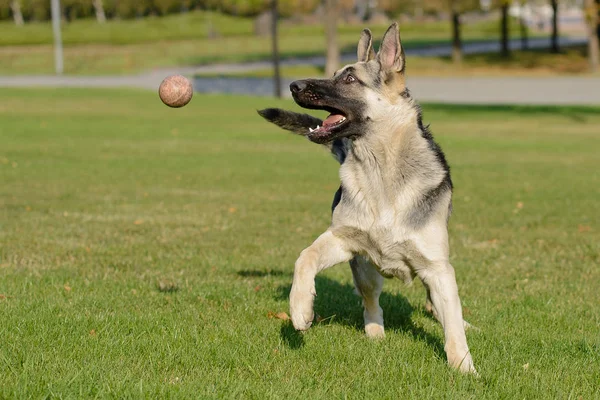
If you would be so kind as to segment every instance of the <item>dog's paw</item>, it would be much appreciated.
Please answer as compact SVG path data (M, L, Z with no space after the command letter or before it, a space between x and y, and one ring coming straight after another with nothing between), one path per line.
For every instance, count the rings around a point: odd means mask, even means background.
M365 332L367 337L371 339L381 339L385 338L384 326L376 323L369 323L365 325Z
M304 331L308 329L312 324L314 317L313 305L314 297L311 291L305 292L298 290L293 287L290 296L290 313L292 322L296 330Z
M452 352L447 354L448 358L448 364L453 367L457 369L461 372L467 374L471 374L475 376L479 376L475 368L470 352L467 351L466 354L464 352L458 353L454 353Z
M479 377L479 375L475 368L472 360L470 356L470 354L467 360L466 358L465 358L460 365L459 370L462 373L466 374L470 374L476 377Z

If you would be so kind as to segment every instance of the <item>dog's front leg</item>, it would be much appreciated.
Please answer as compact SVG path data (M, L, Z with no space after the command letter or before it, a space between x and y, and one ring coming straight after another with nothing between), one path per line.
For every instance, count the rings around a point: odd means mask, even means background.
M454 270L450 264L446 262L418 271L420 277L428 290L428 296L431 301L430 306L433 313L442 325L444 330L445 338L445 346L444 346L449 364L463 372L472 373L477 374L473 362L466 340L462 310L457 287Z
M352 253L343 239L335 235L332 231L328 230L317 238L310 247L303 250L296 262L295 266L293 282L290 294L290 312L293 325L298 330L306 330L311 326L314 315L313 308L314 296L316 296L315 283L316 274L325 269L337 264L350 260Z

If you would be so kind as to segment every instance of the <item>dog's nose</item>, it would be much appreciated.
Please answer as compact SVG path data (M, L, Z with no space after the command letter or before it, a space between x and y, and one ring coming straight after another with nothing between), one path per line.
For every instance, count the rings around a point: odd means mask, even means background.
M307 85L305 81L299 80L301 81L295 81L290 84L290 89L292 93L299 93L306 89Z

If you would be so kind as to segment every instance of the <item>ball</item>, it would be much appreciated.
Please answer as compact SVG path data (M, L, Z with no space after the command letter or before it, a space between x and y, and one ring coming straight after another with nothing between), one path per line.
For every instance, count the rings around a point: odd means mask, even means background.
M193 90L192 83L186 77L179 75L172 75L164 79L160 85L159 90L159 96L164 104L170 107L177 108L182 107L189 103L193 94Z

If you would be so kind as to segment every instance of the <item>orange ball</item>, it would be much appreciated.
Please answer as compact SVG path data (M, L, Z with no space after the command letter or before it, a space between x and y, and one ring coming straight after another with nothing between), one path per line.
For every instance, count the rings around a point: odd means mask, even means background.
M191 82L185 77L181 75L173 75L164 79L160 85L159 90L159 96L163 103L170 107L176 108L184 106L190 102L193 94L193 87Z

